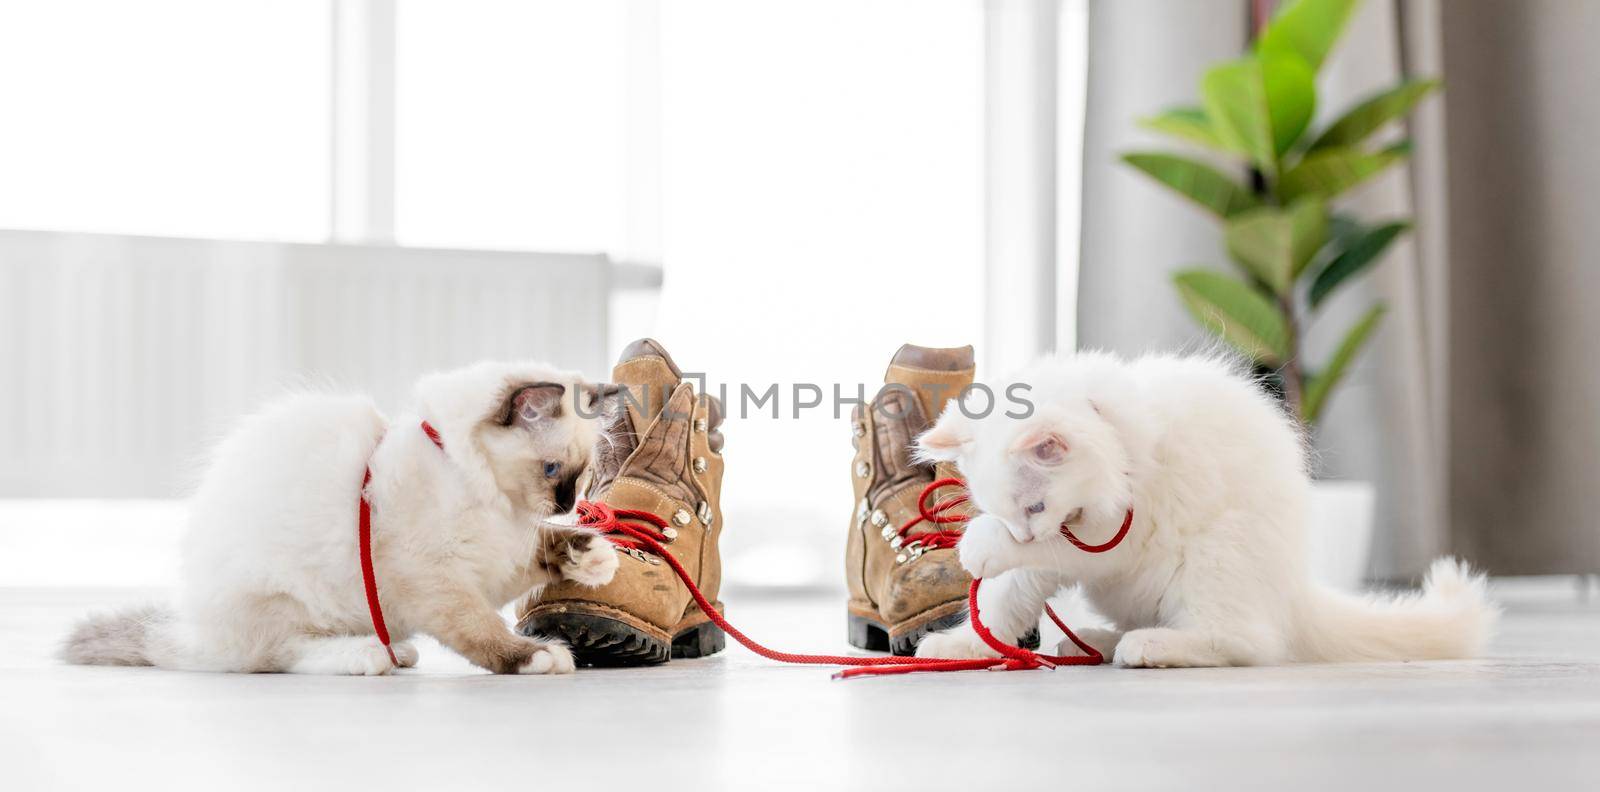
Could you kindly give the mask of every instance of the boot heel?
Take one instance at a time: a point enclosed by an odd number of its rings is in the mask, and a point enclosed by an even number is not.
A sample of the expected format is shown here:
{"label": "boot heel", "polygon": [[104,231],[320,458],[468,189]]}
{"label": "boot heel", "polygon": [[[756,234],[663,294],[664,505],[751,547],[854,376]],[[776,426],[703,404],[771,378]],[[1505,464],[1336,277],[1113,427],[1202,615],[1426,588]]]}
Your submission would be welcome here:
{"label": "boot heel", "polygon": [[850,645],[863,650],[885,652],[890,650],[890,644],[888,634],[884,628],[865,618],[849,613],[847,623],[847,639]]}
{"label": "boot heel", "polygon": [[670,652],[671,659],[694,659],[708,656],[722,651],[726,645],[726,636],[722,629],[712,622],[707,621],[695,626],[674,637]]}

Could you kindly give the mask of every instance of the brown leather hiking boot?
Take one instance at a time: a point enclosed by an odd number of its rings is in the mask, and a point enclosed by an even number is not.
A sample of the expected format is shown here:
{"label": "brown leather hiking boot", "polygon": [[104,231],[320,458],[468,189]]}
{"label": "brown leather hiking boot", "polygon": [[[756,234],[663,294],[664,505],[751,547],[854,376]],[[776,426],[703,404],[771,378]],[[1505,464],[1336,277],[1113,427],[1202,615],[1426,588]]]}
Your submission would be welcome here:
{"label": "brown leather hiking boot", "polygon": [[[850,596],[848,604],[848,641],[858,648],[911,656],[923,635],[957,625],[964,619],[970,576],[960,567],[954,547],[927,547],[915,537],[939,531],[960,531],[964,523],[939,524],[923,520],[900,536],[900,528],[920,516],[918,500],[928,485],[937,479],[960,477],[952,465],[912,462],[915,438],[932,426],[948,402],[974,381],[974,356],[972,346],[948,349],[924,348],[906,344],[893,356],[885,376],[885,386],[869,405],[855,407],[852,416],[855,452],[851,469],[855,503],[848,534],[845,573]],[[930,506],[965,494],[959,487],[932,492]],[[953,516],[967,514],[964,505],[945,512]],[[1037,647],[1037,632],[1023,638]]]}
{"label": "brown leather hiking boot", "polygon": [[[624,390],[590,466],[579,483],[580,497],[619,509],[641,510],[662,517],[668,524],[666,548],[676,556],[705,595],[720,610],[721,563],[718,542],[721,531],[720,491],[723,469],[721,424],[724,412],[717,398],[697,393],[658,342],[644,338],[626,347],[613,371],[614,382]],[[579,664],[603,666],[656,664],[672,658],[695,658],[721,651],[726,636],[695,604],[686,587],[660,558],[645,551],[618,547],[620,565],[612,581],[596,589],[558,581],[523,603],[518,624],[520,632],[560,637],[569,643]]]}

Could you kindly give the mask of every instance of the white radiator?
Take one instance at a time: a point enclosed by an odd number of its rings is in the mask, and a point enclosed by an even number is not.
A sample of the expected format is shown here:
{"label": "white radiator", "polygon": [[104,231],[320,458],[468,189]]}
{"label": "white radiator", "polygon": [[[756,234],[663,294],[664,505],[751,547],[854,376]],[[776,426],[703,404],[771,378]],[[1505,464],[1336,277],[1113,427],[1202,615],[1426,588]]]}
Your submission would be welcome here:
{"label": "white radiator", "polygon": [[485,358],[536,358],[593,375],[604,372],[608,303],[615,267],[603,256],[263,243],[0,230],[0,448],[0,497],[165,497],[181,495],[192,482],[206,447],[235,417],[296,384],[326,384],[373,393],[387,411],[404,405],[410,383],[421,373]]}

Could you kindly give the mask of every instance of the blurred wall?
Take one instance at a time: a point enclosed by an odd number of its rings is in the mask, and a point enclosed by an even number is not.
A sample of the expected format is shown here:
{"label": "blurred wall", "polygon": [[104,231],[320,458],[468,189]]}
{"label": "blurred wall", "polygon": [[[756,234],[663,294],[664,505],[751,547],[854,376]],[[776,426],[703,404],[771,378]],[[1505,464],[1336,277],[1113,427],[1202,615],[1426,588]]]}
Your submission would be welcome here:
{"label": "blurred wall", "polygon": [[1443,31],[1449,142],[1451,284],[1451,459],[1449,482],[1459,549],[1498,573],[1591,573],[1600,571],[1600,287],[1600,192],[1600,150],[1593,141],[1600,124],[1600,54],[1593,45],[1600,26],[1600,3],[1568,0],[1455,0],[1444,5]]}
{"label": "blurred wall", "polygon": [[417,375],[486,358],[533,358],[598,375],[605,355],[606,295],[613,278],[605,256],[274,243],[0,230],[0,370],[7,374],[0,396],[0,434],[7,438],[7,453],[0,455],[0,497],[172,497],[186,494],[211,443],[241,415],[292,389],[349,390],[372,395],[385,412],[406,406]]}

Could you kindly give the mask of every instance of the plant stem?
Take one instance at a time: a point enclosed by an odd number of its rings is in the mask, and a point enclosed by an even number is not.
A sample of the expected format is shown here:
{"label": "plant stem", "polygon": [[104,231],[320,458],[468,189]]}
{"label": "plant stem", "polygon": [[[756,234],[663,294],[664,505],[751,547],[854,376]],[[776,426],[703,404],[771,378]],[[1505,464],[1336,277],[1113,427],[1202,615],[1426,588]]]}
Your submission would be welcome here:
{"label": "plant stem", "polygon": [[1284,318],[1287,334],[1287,346],[1288,355],[1282,370],[1282,378],[1284,385],[1284,397],[1291,414],[1302,419],[1301,406],[1304,384],[1302,379],[1303,374],[1299,361],[1299,341],[1298,322],[1292,294],[1278,297],[1279,308]]}
{"label": "plant stem", "polygon": [[[1304,388],[1303,373],[1299,359],[1300,336],[1292,283],[1287,294],[1277,296],[1278,306],[1285,323],[1287,357],[1282,367],[1280,376],[1283,383],[1283,395],[1289,412],[1295,419],[1305,422],[1301,408]],[[1258,168],[1251,168],[1252,188],[1273,206],[1282,206],[1283,202],[1278,194],[1276,183],[1268,180],[1267,175]],[[1257,20],[1257,36],[1269,17],[1272,9],[1257,6],[1254,10],[1263,11],[1263,18]],[[1274,173],[1281,172],[1282,168],[1281,162],[1274,158]]]}

